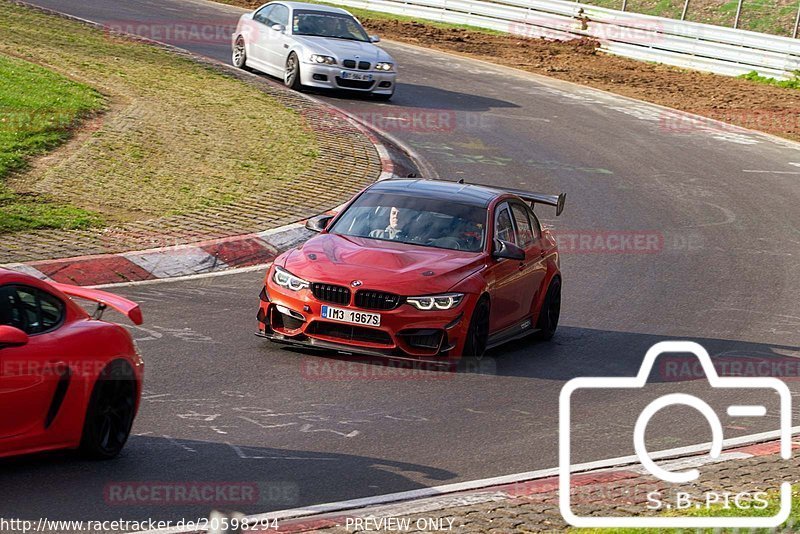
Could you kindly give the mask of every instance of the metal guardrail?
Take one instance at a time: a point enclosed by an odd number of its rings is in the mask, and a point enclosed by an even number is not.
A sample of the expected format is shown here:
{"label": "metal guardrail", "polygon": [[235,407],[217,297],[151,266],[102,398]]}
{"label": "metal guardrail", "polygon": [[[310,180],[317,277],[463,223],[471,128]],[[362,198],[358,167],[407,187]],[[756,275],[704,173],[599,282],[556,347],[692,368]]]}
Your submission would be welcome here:
{"label": "metal guardrail", "polygon": [[607,9],[569,1],[553,0],[326,0],[334,4],[457,24],[464,24],[522,36],[566,40],[585,36],[598,40],[604,52],[641,60],[734,76],[755,71],[762,75],[782,79],[791,79],[800,68],[800,40],[749,31]]}

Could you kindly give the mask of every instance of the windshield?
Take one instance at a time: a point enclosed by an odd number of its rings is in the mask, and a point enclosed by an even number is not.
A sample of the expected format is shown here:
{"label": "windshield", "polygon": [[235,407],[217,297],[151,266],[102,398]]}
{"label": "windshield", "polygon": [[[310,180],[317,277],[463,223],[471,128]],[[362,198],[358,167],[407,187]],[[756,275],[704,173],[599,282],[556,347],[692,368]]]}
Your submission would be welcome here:
{"label": "windshield", "polygon": [[318,36],[367,42],[369,38],[365,30],[352,16],[343,14],[317,11],[294,10],[292,34],[299,35]]}
{"label": "windshield", "polygon": [[438,248],[476,252],[483,250],[486,223],[486,208],[444,201],[436,199],[423,199],[395,194],[365,193],[355,201],[331,228],[330,233],[341,235],[393,241]]}

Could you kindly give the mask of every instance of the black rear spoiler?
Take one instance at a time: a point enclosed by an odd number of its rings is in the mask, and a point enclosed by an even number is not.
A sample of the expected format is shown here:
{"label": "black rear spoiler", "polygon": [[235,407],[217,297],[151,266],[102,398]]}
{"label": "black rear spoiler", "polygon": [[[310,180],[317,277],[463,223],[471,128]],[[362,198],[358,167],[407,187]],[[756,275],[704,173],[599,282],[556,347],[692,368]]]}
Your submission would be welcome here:
{"label": "black rear spoiler", "polygon": [[[474,184],[466,183],[463,179],[459,179],[456,183],[460,184],[477,186],[515,195],[527,202],[534,204],[543,204],[552,206],[556,208],[556,216],[560,216],[565,207],[566,193],[561,193],[557,195],[539,193],[526,191],[517,189],[494,186],[482,184]],[[408,178],[394,178],[399,180],[412,179],[425,180],[424,178],[420,178],[410,174]]]}
{"label": "black rear spoiler", "polygon": [[566,193],[563,193],[556,195],[537,193],[514,189],[500,188],[495,188],[520,197],[524,200],[536,204],[543,204],[553,206],[556,208],[556,216],[560,216],[564,209],[565,205]]}
{"label": "black rear spoiler", "polygon": [[556,208],[556,216],[560,216],[565,207],[566,193],[555,195],[531,192],[523,190],[493,186],[481,184],[466,184],[462,178],[458,183],[469,185],[474,185],[496,190],[515,195],[528,202],[535,204],[543,204],[552,206]]}

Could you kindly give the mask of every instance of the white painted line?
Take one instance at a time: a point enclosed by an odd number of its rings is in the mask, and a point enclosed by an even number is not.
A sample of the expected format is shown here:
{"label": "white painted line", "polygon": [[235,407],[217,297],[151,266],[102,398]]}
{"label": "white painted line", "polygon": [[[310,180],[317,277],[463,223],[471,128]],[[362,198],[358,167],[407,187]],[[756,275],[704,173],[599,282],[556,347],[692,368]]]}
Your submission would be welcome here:
{"label": "white painted line", "polygon": [[430,498],[365,508],[358,513],[360,517],[370,516],[375,517],[396,517],[429,512],[456,507],[508,500],[511,496],[507,492],[497,491],[488,491],[479,493],[452,494]]}
{"label": "white painted line", "polygon": [[[666,461],[659,464],[660,467],[669,471],[678,471],[690,468],[695,468],[707,465],[732,460],[752,458],[752,454],[738,452],[722,453],[717,459],[710,456],[697,456]],[[641,474],[648,474],[649,472],[644,466],[630,466],[630,471]]]}
{"label": "white painted line", "polygon": [[[510,484],[557,476],[560,469],[553,468],[476,480],[383,495],[316,505],[247,516],[246,521],[249,525],[264,521],[281,520],[306,517],[333,512],[339,512],[372,506],[433,497],[451,493],[482,489],[494,486]],[[570,471],[576,473],[621,467],[640,463],[636,455],[572,465]],[[711,442],[654,452],[650,455],[653,460],[676,458],[710,451]],[[724,448],[731,448],[774,440],[780,438],[780,431],[778,430],[723,440]],[[145,531],[136,534],[181,534],[195,531],[195,529],[183,527]],[[800,435],[800,425],[791,429],[791,435]],[[728,458],[737,459],[739,455],[733,454]]]}
{"label": "white painted line", "polygon": [[730,417],[764,417],[767,412],[767,408],[764,406],[753,405],[755,406],[735,405],[728,407],[727,412]]}
{"label": "white painted line", "polygon": [[[513,498],[515,495],[502,491],[494,491],[490,490],[485,492],[446,494],[447,495],[365,508],[358,511],[356,517],[396,517],[419,514],[461,506],[493,502],[499,502]],[[698,456],[668,461],[661,464],[665,468],[672,470],[678,470],[683,468],[696,467],[733,460],[750,458],[754,455],[738,452],[723,453],[719,458],[714,459],[709,456]],[[645,475],[649,473],[645,468],[632,466],[628,470]]]}
{"label": "white painted line", "polygon": [[800,175],[800,171],[788,171],[766,170],[743,170],[742,172],[746,173],[765,174],[793,175]]}

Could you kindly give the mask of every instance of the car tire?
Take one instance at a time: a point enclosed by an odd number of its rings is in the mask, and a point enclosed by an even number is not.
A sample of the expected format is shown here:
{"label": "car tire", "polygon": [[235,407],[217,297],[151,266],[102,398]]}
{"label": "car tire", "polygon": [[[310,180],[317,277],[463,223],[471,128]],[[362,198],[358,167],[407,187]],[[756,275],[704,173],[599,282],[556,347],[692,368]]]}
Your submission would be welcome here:
{"label": "car tire", "polygon": [[286,86],[299,92],[302,88],[300,76],[300,63],[297,55],[292,51],[287,58],[284,76],[284,82]]}
{"label": "car tire", "polygon": [[246,69],[246,58],[247,60],[245,42],[243,36],[238,36],[233,47],[232,54],[232,64],[236,67],[242,69]]}
{"label": "car tire", "polygon": [[463,357],[474,358],[476,361],[482,359],[485,353],[488,340],[489,328],[490,303],[488,298],[481,298],[476,305],[471,318],[467,334],[467,338],[464,346]]}
{"label": "car tire", "polygon": [[541,309],[537,323],[537,336],[539,340],[549,341],[555,335],[559,321],[561,304],[561,278],[557,276],[551,281]]}
{"label": "car tire", "polygon": [[112,459],[120,453],[128,439],[135,415],[136,407],[137,384],[132,370],[126,362],[117,360],[103,370],[95,383],[87,409],[80,446],[80,453],[89,459],[102,460]]}

